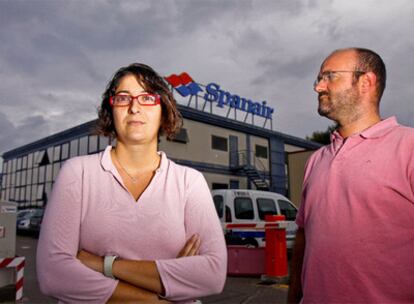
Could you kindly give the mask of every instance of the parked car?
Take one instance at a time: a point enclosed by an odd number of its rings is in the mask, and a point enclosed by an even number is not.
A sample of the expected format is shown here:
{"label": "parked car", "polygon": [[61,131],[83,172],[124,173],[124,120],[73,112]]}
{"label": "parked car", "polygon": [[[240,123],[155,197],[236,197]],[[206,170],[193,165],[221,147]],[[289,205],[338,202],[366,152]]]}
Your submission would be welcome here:
{"label": "parked car", "polygon": [[287,248],[291,250],[296,235],[297,227],[295,222],[297,209],[289,199],[280,194],[274,192],[242,189],[227,189],[223,190],[213,190],[212,194],[217,213],[221,221],[227,245],[248,245],[256,247],[261,247],[265,245],[265,215],[284,215],[286,223],[286,236]]}
{"label": "parked car", "polygon": [[20,232],[26,232],[37,233],[40,231],[40,227],[41,221],[43,217],[44,209],[42,208],[39,208],[35,209],[28,209],[20,210],[17,215],[17,231]]}

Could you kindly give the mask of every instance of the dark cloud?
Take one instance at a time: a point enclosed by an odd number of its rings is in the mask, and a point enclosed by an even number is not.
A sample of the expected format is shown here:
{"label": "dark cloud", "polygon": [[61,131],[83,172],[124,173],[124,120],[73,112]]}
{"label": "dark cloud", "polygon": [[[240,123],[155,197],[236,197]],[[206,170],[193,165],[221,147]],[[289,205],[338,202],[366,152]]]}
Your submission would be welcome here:
{"label": "dark cloud", "polygon": [[11,121],[10,117],[1,112],[0,113],[0,129],[2,130],[0,134],[0,153],[2,153],[22,145],[28,143],[28,140],[38,139],[40,134],[43,134],[43,136],[47,136],[49,133],[49,122],[43,118],[45,117],[39,115],[31,116],[26,117],[21,124],[17,125]]}
{"label": "dark cloud", "polygon": [[408,0],[391,2],[383,0],[352,1],[308,0],[209,0],[105,1],[5,0],[0,2],[0,86],[2,106],[0,120],[3,151],[79,124],[96,117],[96,108],[107,81],[118,68],[133,62],[143,62],[149,64],[164,75],[186,71],[201,82],[215,81],[233,92],[250,98],[265,100],[276,109],[274,124],[276,130],[301,137],[311,134],[315,130],[324,130],[331,122],[316,114],[316,96],[312,89],[312,82],[324,57],[337,47],[362,46],[374,49],[384,57],[389,71],[388,85],[382,104],[383,116],[396,115],[401,122],[414,126],[414,116],[411,98],[414,93],[411,82],[414,66],[414,40],[411,33],[413,25],[414,2]]}

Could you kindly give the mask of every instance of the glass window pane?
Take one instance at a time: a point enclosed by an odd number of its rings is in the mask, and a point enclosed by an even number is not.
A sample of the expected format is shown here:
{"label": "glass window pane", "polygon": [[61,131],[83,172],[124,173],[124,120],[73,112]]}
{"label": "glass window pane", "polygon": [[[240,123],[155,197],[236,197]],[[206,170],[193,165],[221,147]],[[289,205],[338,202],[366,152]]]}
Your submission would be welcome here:
{"label": "glass window pane", "polygon": [[17,159],[15,157],[12,161],[12,172],[16,172]]}
{"label": "glass window pane", "polygon": [[21,176],[21,172],[20,171],[16,173],[16,185],[17,187],[20,186]]}
{"label": "glass window pane", "polygon": [[3,175],[2,180],[2,189],[6,188],[6,186],[7,178],[10,176],[8,175]]}
{"label": "glass window pane", "polygon": [[31,190],[31,201],[36,201],[37,193],[37,187],[39,186],[35,185],[32,185]]}
{"label": "glass window pane", "polygon": [[43,183],[45,180],[45,166],[41,166],[40,168],[39,166],[39,176],[38,181],[39,183]]}
{"label": "glass window pane", "polygon": [[11,179],[9,181],[9,186],[14,187],[16,184],[16,173],[12,173],[11,175]]}
{"label": "glass window pane", "polygon": [[286,220],[292,221],[296,219],[297,210],[296,209],[291,203],[284,200],[278,200],[278,202],[281,214],[284,215],[285,215]]}
{"label": "glass window pane", "polygon": [[6,200],[6,190],[2,190],[1,193],[1,200]]}
{"label": "glass window pane", "polygon": [[27,169],[27,155],[23,157],[22,160],[22,169]]}
{"label": "glass window pane", "polygon": [[7,161],[6,163],[4,160],[3,165],[2,173],[6,173],[7,171]]}
{"label": "glass window pane", "polygon": [[43,151],[37,151],[35,154],[35,166],[37,166],[41,165],[42,161],[44,158],[46,152],[44,151],[46,150],[41,150]]}
{"label": "glass window pane", "polygon": [[27,172],[27,183],[28,185],[32,184],[32,175],[33,169],[29,169]]}
{"label": "glass window pane", "polygon": [[60,163],[58,162],[59,163],[55,163],[53,166],[53,181],[55,181],[59,171],[60,167]]}
{"label": "glass window pane", "polygon": [[14,201],[15,199],[15,188],[11,188],[9,189],[10,193],[9,199]]}
{"label": "glass window pane", "polygon": [[235,215],[235,217],[239,219],[253,219],[254,217],[253,204],[251,199],[249,198],[242,197],[238,197],[234,199]]}
{"label": "glass window pane", "polygon": [[223,216],[223,196],[221,195],[216,195],[213,197],[215,208],[217,213],[220,218]]}
{"label": "glass window pane", "polygon": [[17,170],[20,170],[21,169],[22,159],[19,157],[17,160]]}
{"label": "glass window pane", "polygon": [[98,146],[98,139],[97,135],[91,135],[93,136],[89,136],[89,147],[88,151],[89,153],[93,153],[97,151],[98,149],[97,144]]}
{"label": "glass window pane", "polygon": [[88,148],[88,137],[86,136],[81,138],[80,137],[79,144],[79,155],[85,155],[89,152],[87,150]]}
{"label": "glass window pane", "polygon": [[20,201],[24,201],[25,199],[25,189],[26,189],[25,187],[21,187],[20,190]]}
{"label": "glass window pane", "polygon": [[33,166],[33,153],[30,153],[28,156],[28,168],[32,168]]}
{"label": "glass window pane", "polygon": [[31,186],[26,186],[26,190],[25,201],[30,201],[30,192]]}
{"label": "glass window pane", "polygon": [[60,154],[61,146],[55,146],[54,149],[54,154],[53,159],[54,163],[55,161],[59,161],[60,159]]}
{"label": "glass window pane", "polygon": [[211,145],[212,149],[216,150],[227,151],[228,151],[228,147],[227,138],[217,136],[213,135],[212,134],[211,141]]}
{"label": "glass window pane", "polygon": [[50,196],[50,194],[52,190],[52,183],[46,183],[45,186],[45,195],[47,196],[43,197],[46,199],[46,202]]}
{"label": "glass window pane", "polygon": [[101,135],[100,137],[99,135],[99,151],[101,151],[105,149],[109,144],[109,138]]}
{"label": "glass window pane", "polygon": [[262,220],[265,220],[265,216],[268,215],[277,215],[277,211],[275,201],[271,199],[265,198],[258,198],[257,201],[258,210],[259,214],[259,218]]}
{"label": "glass window pane", "polygon": [[61,152],[61,156],[62,160],[67,159],[69,155],[69,143],[66,143],[62,145]]}
{"label": "glass window pane", "polygon": [[21,185],[24,186],[26,185],[26,177],[27,171],[25,170],[23,171],[21,171]]}
{"label": "glass window pane", "polygon": [[78,155],[78,141],[77,139],[70,141],[70,157],[73,157]]}
{"label": "glass window pane", "polygon": [[268,158],[268,153],[267,148],[266,146],[256,145],[255,146],[255,156],[258,157],[266,159]]}
{"label": "glass window pane", "polygon": [[53,147],[49,147],[47,150],[47,152],[49,163],[53,162],[54,156],[53,151]]}
{"label": "glass window pane", "polygon": [[38,168],[34,168],[33,170],[33,174],[32,178],[33,184],[37,184],[38,182],[38,170],[39,170]]}
{"label": "glass window pane", "polygon": [[53,169],[52,165],[47,165],[46,168],[46,180],[47,182],[51,182],[52,180],[52,169]]}
{"label": "glass window pane", "polygon": [[44,184],[39,184],[41,185],[38,185],[37,189],[37,193],[36,200],[41,200],[43,195],[44,188]]}

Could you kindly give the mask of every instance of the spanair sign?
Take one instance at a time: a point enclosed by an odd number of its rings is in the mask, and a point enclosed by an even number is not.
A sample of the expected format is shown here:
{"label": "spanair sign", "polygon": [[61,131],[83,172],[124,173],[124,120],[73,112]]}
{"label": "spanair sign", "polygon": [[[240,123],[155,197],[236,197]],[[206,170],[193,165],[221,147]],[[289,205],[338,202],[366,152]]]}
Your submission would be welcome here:
{"label": "spanair sign", "polygon": [[264,119],[266,124],[267,120],[272,120],[272,116],[274,109],[266,105],[266,101],[256,102],[250,99],[238,95],[223,89],[219,84],[212,82],[204,86],[197,83],[192,79],[188,73],[184,72],[179,75],[173,74],[165,78],[170,85],[183,97],[193,97],[191,96],[201,97],[205,102],[216,103],[216,106],[220,108],[224,108],[228,107],[228,115],[231,109],[238,110],[246,113],[245,120],[246,121],[248,113],[252,115],[252,120],[255,115]]}

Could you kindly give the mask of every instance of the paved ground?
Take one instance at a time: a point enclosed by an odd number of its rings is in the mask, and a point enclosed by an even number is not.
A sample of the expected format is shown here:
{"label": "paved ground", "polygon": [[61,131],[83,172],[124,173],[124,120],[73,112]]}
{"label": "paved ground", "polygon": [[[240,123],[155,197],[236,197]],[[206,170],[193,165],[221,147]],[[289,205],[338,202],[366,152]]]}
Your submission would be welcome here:
{"label": "paved ground", "polygon": [[[203,304],[224,304],[241,303],[245,304],[250,303],[285,303],[287,294],[287,285],[262,285],[259,277],[228,277],[224,291],[219,295],[207,297],[202,299]],[[16,252],[18,255],[26,257],[26,264],[24,278],[24,295],[23,300],[19,303],[31,303],[35,304],[48,303],[58,303],[54,299],[44,296],[39,290],[36,276],[35,261],[35,253],[37,242],[37,238],[32,236],[17,236]],[[3,303],[5,298],[1,299],[2,295],[0,291],[0,302]]]}

